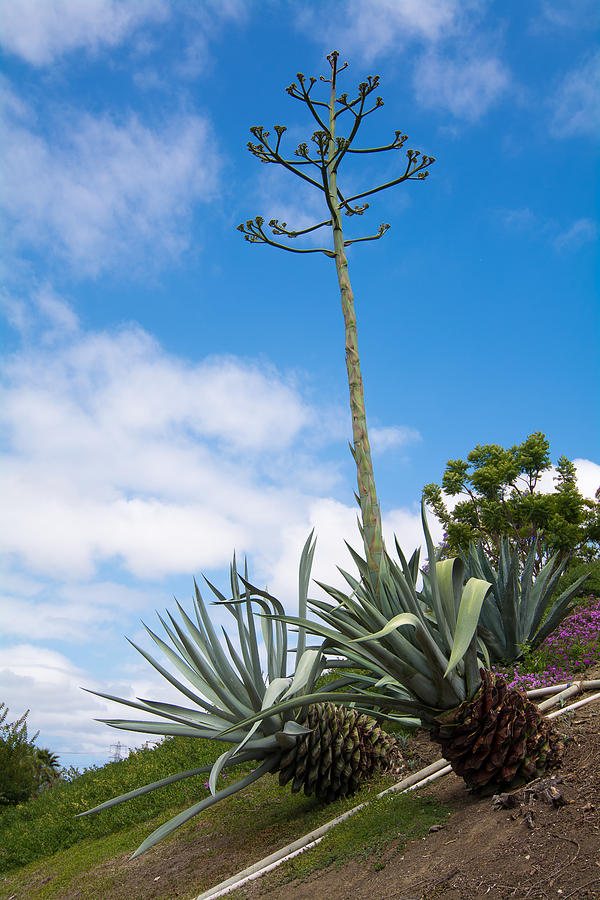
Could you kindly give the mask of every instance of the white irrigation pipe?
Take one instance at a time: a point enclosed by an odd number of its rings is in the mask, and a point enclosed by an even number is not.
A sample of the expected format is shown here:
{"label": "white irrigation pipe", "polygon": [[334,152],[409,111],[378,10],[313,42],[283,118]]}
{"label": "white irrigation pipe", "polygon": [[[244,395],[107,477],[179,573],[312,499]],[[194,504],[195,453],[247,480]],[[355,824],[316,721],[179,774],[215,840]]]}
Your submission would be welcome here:
{"label": "white irrigation pipe", "polygon": [[[331,828],[348,818],[368,805],[370,801],[365,801],[304,836],[289,844],[198,896],[194,900],[215,900],[230,893],[234,890],[274,869],[284,862],[317,845]],[[378,794],[377,799],[393,792],[404,792],[417,789],[450,772],[452,767],[442,758]],[[552,702],[560,702],[566,695],[571,696],[575,693],[600,687],[600,680],[553,686],[551,690],[563,689],[558,695],[545,702],[547,706]],[[599,692],[548,714],[546,718],[551,719],[585,705],[600,698]],[[549,692],[548,687],[536,690]],[[540,703],[540,709],[545,705]]]}
{"label": "white irrigation pipe", "polygon": [[543,687],[526,691],[526,695],[529,699],[533,699],[550,694],[554,694],[562,691],[574,685],[579,685],[581,691],[600,689],[600,680],[592,680],[590,681],[576,681]]}
{"label": "white irrigation pipe", "polygon": [[[302,852],[320,842],[325,834],[333,827],[351,816],[368,805],[369,801],[365,801],[318,828],[268,856],[195,898],[195,900],[210,900],[223,896],[246,883],[259,877]],[[377,795],[377,799],[392,791],[399,791],[414,789],[420,787],[449,770],[446,760],[441,759],[404,779],[400,782]]]}
{"label": "white irrigation pipe", "polygon": [[600,692],[599,692],[580,700],[568,706],[553,712],[547,715],[546,718],[551,719],[556,717],[564,713],[572,711],[600,698]]}

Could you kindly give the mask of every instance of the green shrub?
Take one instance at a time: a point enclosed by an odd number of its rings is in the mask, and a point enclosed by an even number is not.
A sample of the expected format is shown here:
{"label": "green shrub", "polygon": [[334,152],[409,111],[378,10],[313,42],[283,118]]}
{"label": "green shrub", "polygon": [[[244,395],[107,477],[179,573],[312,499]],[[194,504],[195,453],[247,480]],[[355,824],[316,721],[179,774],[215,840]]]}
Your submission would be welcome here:
{"label": "green shrub", "polygon": [[37,734],[32,738],[28,737],[26,720],[29,710],[14,723],[5,723],[8,710],[4,703],[0,703],[0,806],[13,805],[27,800],[35,792],[38,782],[36,776],[36,748],[34,742]]}
{"label": "green shrub", "polygon": [[570,564],[566,572],[561,578],[555,592],[559,594],[584,574],[589,573],[589,576],[583,584],[578,593],[579,596],[588,596],[592,594],[597,597],[600,597],[600,559],[586,562],[575,558]]}

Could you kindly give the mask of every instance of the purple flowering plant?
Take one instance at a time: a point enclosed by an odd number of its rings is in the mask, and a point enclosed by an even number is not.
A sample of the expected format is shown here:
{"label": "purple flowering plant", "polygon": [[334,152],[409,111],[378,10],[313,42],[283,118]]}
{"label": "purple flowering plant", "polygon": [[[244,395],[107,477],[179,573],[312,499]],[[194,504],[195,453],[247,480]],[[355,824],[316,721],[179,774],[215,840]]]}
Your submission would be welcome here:
{"label": "purple flowering plant", "polygon": [[520,662],[510,667],[492,667],[493,671],[503,674],[507,678],[510,687],[527,690],[580,679],[585,669],[600,661],[600,597],[591,594],[582,599],[570,615],[565,618],[554,632],[548,636],[535,652],[526,652]]}

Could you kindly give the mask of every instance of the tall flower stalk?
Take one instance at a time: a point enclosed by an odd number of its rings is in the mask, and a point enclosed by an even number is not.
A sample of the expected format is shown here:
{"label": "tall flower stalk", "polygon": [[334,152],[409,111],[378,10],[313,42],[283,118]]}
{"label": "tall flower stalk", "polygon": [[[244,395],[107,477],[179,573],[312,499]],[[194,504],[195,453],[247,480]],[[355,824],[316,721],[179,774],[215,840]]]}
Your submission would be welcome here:
{"label": "tall flower stalk", "polygon": [[[347,216],[362,215],[369,207],[369,202],[355,203],[373,194],[409,180],[424,180],[428,174],[427,167],[436,160],[415,150],[406,150],[407,162],[402,173],[391,181],[349,196],[343,193],[338,183],[338,171],[343,158],[349,153],[369,154],[401,149],[408,138],[398,130],[389,145],[358,149],[353,144],[363,119],[384,104],[380,95],[369,108],[367,100],[379,85],[379,76],[370,76],[358,86],[357,96],[350,101],[347,93],[337,94],[337,77],[348,65],[338,66],[338,51],[327,56],[331,71],[330,77],[320,76],[320,81],[330,84],[329,102],[310,96],[317,79],[297,73],[298,84],[294,83],[287,88],[288,95],[305,103],[319,128],[311,136],[312,148],[305,141],[299,144],[292,159],[284,158],[279,149],[286,126],[274,125],[276,139],[269,142],[270,133],[259,125],[249,129],[259,143],[248,142],[248,148],[261,162],[278,164],[322,192],[329,214],[327,219],[300,230],[293,230],[276,218],[269,221],[270,236],[265,230],[263,217],[258,216],[237,227],[251,243],[263,243],[296,253],[322,253],[335,260],[345,327],[345,351],[352,420],[352,451],[357,470],[357,498],[361,511],[363,539],[369,571],[378,575],[384,551],[380,508],[377,496],[367,423],[358,345],[356,316],[345,248],[357,242],[377,240],[388,230],[390,224],[382,223],[375,234],[345,239],[342,223],[342,212]],[[333,232],[333,248],[296,248],[275,239],[281,236],[292,239],[309,233],[328,226]],[[352,126],[344,137],[337,134],[337,119],[347,113]]]}

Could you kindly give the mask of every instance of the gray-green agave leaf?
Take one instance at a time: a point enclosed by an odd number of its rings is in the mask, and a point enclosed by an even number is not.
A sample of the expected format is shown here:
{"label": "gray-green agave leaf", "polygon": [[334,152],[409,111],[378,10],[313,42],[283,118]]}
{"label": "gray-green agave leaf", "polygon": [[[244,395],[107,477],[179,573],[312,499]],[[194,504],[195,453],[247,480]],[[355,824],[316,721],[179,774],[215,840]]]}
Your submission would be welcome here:
{"label": "gray-green agave leaf", "polygon": [[[416,586],[418,556],[414,554],[409,564],[400,550],[400,566],[385,553],[378,574],[374,575],[363,558],[351,550],[361,577],[360,581],[340,569],[350,588],[350,593],[320,584],[331,600],[309,600],[309,605],[318,617],[318,621],[292,616],[276,617],[285,623],[295,625],[322,639],[323,654],[343,657],[347,664],[367,673],[356,680],[354,689],[338,693],[324,693],[323,697],[332,702],[352,703],[377,715],[387,713],[418,718],[426,725],[441,711],[454,708],[473,697],[481,685],[480,668],[483,664],[477,632],[481,608],[492,586],[484,579],[470,578],[465,585],[462,560],[438,562],[430,569],[431,603],[435,618],[428,614]],[[293,705],[309,705],[314,699],[309,693],[292,701],[282,699],[272,710],[284,713]],[[430,558],[436,557],[423,506],[422,521]],[[244,727],[264,717],[259,712],[245,721]]]}
{"label": "gray-green agave leaf", "polygon": [[534,579],[533,569],[537,548],[537,541],[533,544],[524,566],[520,571],[518,551],[511,553],[509,541],[503,538],[500,550],[498,568],[494,568],[488,559],[481,543],[470,545],[468,553],[463,559],[465,566],[464,579],[472,576],[485,579],[491,583],[492,589],[485,601],[481,613],[479,633],[487,648],[492,664],[509,664],[521,658],[525,648],[535,649],[553,632],[572,609],[575,596],[588,575],[582,576],[557,597],[553,597],[559,580],[567,564],[567,560],[557,563],[558,553],[546,563]]}
{"label": "gray-green agave leaf", "polygon": [[[319,647],[306,648],[304,627],[299,627],[294,675],[287,676],[288,634],[281,603],[265,591],[254,588],[236,571],[235,558],[230,572],[231,598],[227,598],[208,582],[220,606],[230,612],[237,625],[238,652],[225,631],[226,653],[214,628],[201,595],[196,585],[193,620],[178,603],[181,622],[169,614],[169,622],[160,619],[171,645],[147,628],[149,635],[184,681],[174,675],[144,649],[135,647],[193,706],[140,699],[128,700],[99,692],[91,692],[154,717],[141,720],[112,719],[101,720],[112,727],[144,733],[223,740],[233,745],[210,766],[178,773],[107,801],[81,815],[94,813],[179,780],[210,771],[208,796],[156,829],[133,854],[138,856],[194,816],[270,772],[278,772],[281,785],[292,782],[292,791],[302,790],[327,802],[354,793],[362,779],[370,777],[375,770],[397,765],[400,749],[397,740],[380,729],[375,720],[359,710],[343,710],[323,702],[325,688],[328,692],[352,683],[352,676],[345,676],[321,689],[315,686],[326,662]],[[299,592],[299,612],[302,619],[306,616],[308,587],[315,544],[311,533],[304,547],[300,563]],[[253,760],[258,767],[240,780],[217,792],[217,778],[224,769]],[[263,636],[266,653],[266,676],[260,664],[258,634]],[[311,704],[302,704],[302,697],[311,696]]]}

